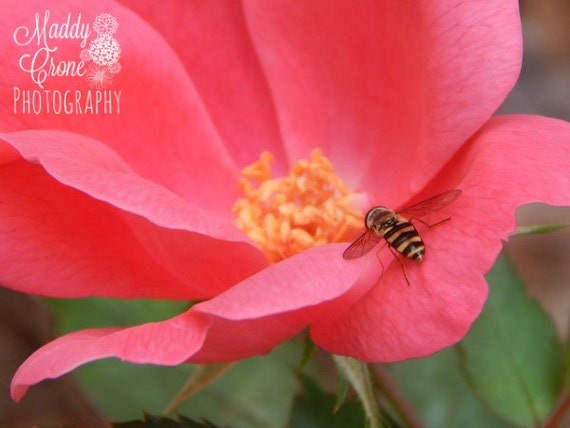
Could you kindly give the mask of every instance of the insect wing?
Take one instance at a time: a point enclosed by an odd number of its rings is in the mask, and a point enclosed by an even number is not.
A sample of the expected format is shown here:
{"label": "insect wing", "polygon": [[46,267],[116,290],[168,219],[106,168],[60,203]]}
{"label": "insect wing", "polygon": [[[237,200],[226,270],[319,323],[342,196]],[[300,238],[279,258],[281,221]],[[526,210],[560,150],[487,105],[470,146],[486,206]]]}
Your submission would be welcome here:
{"label": "insect wing", "polygon": [[412,218],[419,218],[431,212],[439,210],[450,204],[458,198],[461,193],[460,189],[454,189],[439,194],[418,203],[402,209],[397,212],[397,214]]}
{"label": "insect wing", "polygon": [[368,230],[364,233],[345,250],[343,254],[343,259],[353,259],[358,258],[369,252],[373,248],[380,242],[383,238],[372,230]]}

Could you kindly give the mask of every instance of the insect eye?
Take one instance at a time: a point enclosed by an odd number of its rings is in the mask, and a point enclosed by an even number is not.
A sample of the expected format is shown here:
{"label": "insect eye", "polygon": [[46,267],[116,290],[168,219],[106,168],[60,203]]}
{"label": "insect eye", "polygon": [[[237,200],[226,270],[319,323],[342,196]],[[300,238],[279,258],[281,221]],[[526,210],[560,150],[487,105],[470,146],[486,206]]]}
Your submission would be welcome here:
{"label": "insect eye", "polygon": [[386,208],[382,207],[373,207],[373,208],[369,210],[365,217],[365,224],[368,229],[376,228],[378,225],[379,221],[382,217],[386,211]]}

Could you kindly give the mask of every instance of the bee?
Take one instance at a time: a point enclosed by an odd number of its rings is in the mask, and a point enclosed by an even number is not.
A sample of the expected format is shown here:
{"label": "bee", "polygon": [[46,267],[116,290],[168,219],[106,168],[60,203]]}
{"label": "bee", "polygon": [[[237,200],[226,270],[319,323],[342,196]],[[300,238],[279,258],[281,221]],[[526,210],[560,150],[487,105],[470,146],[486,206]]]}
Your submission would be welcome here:
{"label": "bee", "polygon": [[430,225],[419,218],[430,212],[436,211],[452,203],[461,194],[461,190],[456,189],[444,192],[413,205],[394,211],[382,206],[376,206],[370,209],[365,217],[365,223],[366,231],[355,240],[343,253],[343,259],[354,259],[362,256],[370,251],[383,240],[387,243],[395,258],[401,265],[407,284],[410,285],[405,264],[398,258],[398,254],[405,258],[420,262],[425,256],[426,246],[412,221],[417,221],[430,228],[451,220],[449,216]]}

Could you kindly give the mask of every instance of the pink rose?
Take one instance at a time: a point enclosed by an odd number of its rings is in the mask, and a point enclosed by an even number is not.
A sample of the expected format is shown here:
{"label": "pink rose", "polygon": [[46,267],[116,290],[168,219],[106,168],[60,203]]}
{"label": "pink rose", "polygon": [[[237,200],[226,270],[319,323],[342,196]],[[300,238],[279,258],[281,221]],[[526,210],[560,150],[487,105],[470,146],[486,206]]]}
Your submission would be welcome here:
{"label": "pink rose", "polygon": [[[91,22],[104,10],[119,22],[114,37],[120,45],[120,71],[112,75],[112,90],[121,91],[120,114],[23,114],[4,101],[0,139],[0,284],[23,292],[66,298],[89,296],[205,300],[170,320],[130,327],[79,331],[59,338],[34,353],[20,368],[12,380],[12,397],[20,399],[29,385],[63,374],[88,361],[114,356],[135,363],[173,364],[230,361],[264,353],[308,326],[313,341],[329,352],[381,363],[424,356],[460,341],[480,312],[488,291],[483,275],[489,270],[513,226],[516,207],[535,200],[557,205],[570,204],[570,124],[538,116],[491,116],[517,80],[521,57],[521,32],[517,1],[467,2],[461,1],[375,2],[371,4],[347,1],[172,2],[79,3],[50,5],[50,21],[64,21],[69,11]],[[274,156],[273,176],[284,176],[300,159],[309,159],[314,148],[320,149],[347,190],[341,201],[352,201],[360,215],[375,204],[396,209],[450,189],[462,189],[461,197],[432,216],[452,218],[433,230],[416,223],[426,244],[426,258],[420,263],[406,261],[409,286],[390,251],[372,251],[357,260],[343,260],[348,233],[334,234],[339,226],[325,222],[327,180],[321,180],[313,195],[288,190],[288,212],[274,218],[289,244],[292,231],[310,248],[300,252],[282,250],[283,260],[267,260],[268,248],[236,227],[233,208],[240,197],[240,171],[268,151]],[[17,64],[27,47],[14,43],[12,35],[17,25],[33,26],[35,12],[43,12],[42,2],[11,1],[2,17],[3,84],[1,100],[13,100],[13,87],[38,89]],[[313,204],[313,196],[318,200],[310,228],[286,222]],[[46,79],[48,90],[78,87],[78,76]],[[61,40],[57,54],[63,58],[80,57],[79,44]],[[321,243],[315,236],[337,237]],[[336,199],[330,212],[339,212]]]}

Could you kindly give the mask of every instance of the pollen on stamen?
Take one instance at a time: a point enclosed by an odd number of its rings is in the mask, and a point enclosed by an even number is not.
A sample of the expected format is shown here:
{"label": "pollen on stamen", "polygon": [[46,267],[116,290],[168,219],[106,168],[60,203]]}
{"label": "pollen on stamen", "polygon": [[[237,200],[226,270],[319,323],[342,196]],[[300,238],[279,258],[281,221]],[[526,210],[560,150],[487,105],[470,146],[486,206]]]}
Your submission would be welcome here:
{"label": "pollen on stamen", "polygon": [[314,149],[309,160],[299,160],[291,169],[288,176],[272,178],[271,171],[272,155],[266,152],[262,153],[258,161],[244,169],[239,184],[244,196],[235,203],[233,210],[236,216],[236,225],[250,237],[262,250],[269,261],[275,263],[294,254],[310,248],[328,243],[348,241],[362,226],[362,216],[355,203],[359,195],[349,193],[345,184],[335,172],[332,164],[319,149]]}

